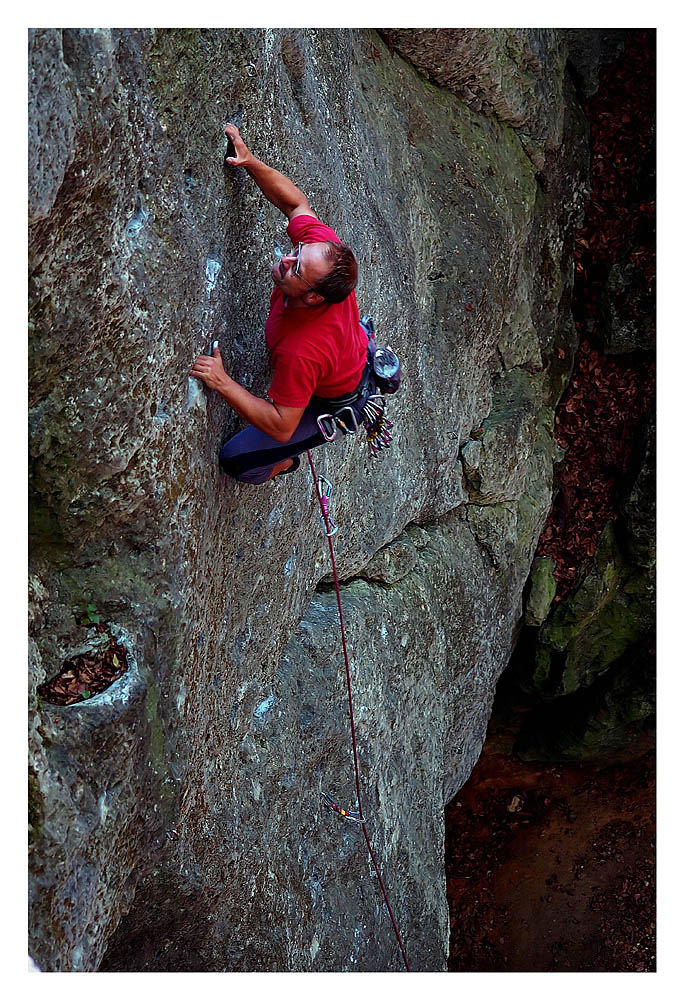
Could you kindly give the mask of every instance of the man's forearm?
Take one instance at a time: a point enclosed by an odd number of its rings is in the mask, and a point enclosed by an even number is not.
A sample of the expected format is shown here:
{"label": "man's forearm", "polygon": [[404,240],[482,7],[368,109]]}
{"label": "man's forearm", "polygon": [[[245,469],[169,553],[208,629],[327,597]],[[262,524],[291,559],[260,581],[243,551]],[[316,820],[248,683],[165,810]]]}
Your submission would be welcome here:
{"label": "man's forearm", "polygon": [[245,167],[268,200],[287,216],[295,209],[304,203],[308,204],[308,199],[300,189],[288,178],[280,172],[254,157]]}
{"label": "man's forearm", "polygon": [[246,421],[276,440],[288,440],[291,435],[283,436],[282,418],[273,403],[252,394],[240,384],[226,375],[226,380],[215,390],[226,400],[233,410]]}

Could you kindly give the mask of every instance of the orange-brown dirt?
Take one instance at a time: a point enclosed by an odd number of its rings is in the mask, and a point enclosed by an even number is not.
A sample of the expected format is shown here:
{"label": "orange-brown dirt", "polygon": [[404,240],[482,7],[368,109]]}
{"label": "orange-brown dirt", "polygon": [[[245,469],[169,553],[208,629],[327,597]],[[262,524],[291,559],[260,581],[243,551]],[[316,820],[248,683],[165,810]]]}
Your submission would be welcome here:
{"label": "orange-brown dirt", "polygon": [[594,766],[525,763],[512,757],[510,731],[493,723],[484,751],[467,784],[447,808],[447,887],[451,920],[450,971],[655,971],[655,766],[653,750],[636,761],[600,769]]}

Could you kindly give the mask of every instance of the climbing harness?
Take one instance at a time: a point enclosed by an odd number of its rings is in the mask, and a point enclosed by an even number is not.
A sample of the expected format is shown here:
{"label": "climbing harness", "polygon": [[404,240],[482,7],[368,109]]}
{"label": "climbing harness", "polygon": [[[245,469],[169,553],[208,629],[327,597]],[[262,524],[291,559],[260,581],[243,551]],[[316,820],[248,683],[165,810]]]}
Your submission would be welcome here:
{"label": "climbing harness", "polygon": [[400,948],[406,971],[411,972],[409,963],[373,849],[367,829],[367,821],[363,813],[351,682],[351,673],[347,649],[339,583],[332,541],[332,536],[339,530],[330,517],[329,507],[332,485],[325,477],[316,475],[311,453],[308,449],[307,456],[321,511],[321,519],[328,543],[338,609],[343,653],[345,665],[351,737],[355,775],[358,810],[346,810],[337,805],[329,794],[321,792],[322,799],[332,810],[341,816],[358,824],[362,830],[373,866],[375,870],[394,932]]}
{"label": "climbing harness", "polygon": [[[393,438],[392,432],[393,424],[386,415],[386,396],[394,394],[399,388],[401,377],[401,365],[398,357],[390,347],[378,347],[375,340],[374,324],[371,315],[365,315],[360,322],[368,337],[367,362],[360,382],[356,389],[347,396],[336,399],[313,397],[320,406],[330,412],[322,412],[317,418],[318,427],[326,443],[335,440],[338,429],[344,434],[356,434],[361,427],[352,404],[364,399],[360,414],[370,457],[375,457],[390,446]],[[283,252],[277,247],[276,257]],[[379,391],[368,392],[374,388]]]}

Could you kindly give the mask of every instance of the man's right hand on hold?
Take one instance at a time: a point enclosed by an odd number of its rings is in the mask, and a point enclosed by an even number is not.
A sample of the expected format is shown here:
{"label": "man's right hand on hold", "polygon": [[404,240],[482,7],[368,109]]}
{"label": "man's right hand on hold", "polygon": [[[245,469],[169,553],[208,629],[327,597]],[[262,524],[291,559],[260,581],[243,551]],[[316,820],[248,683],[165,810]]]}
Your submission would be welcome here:
{"label": "man's right hand on hold", "polygon": [[236,126],[227,122],[224,126],[224,132],[233,144],[236,156],[226,156],[225,161],[229,166],[245,168],[268,200],[287,216],[289,220],[300,214],[306,214],[316,218],[306,196],[292,181],[283,174],[264,163],[252,154],[245,144]]}
{"label": "man's right hand on hold", "polygon": [[233,157],[227,156],[225,162],[230,165],[236,167],[241,166],[245,167],[249,165],[254,161],[254,157],[245,144],[236,126],[227,122],[224,126],[224,131],[227,137],[232,141],[236,155]]}

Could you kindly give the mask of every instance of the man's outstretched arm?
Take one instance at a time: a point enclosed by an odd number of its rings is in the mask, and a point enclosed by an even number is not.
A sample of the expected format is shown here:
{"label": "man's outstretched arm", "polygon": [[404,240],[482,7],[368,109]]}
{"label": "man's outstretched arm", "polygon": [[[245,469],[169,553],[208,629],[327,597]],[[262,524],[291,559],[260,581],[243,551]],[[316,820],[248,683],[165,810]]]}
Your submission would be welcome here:
{"label": "man's outstretched arm", "polygon": [[310,205],[307,197],[291,180],[281,173],[258,159],[249,151],[236,126],[227,123],[223,129],[234,145],[236,156],[226,158],[226,164],[237,167],[244,167],[269,201],[285,214],[289,220],[303,214],[310,215],[317,218]]}

